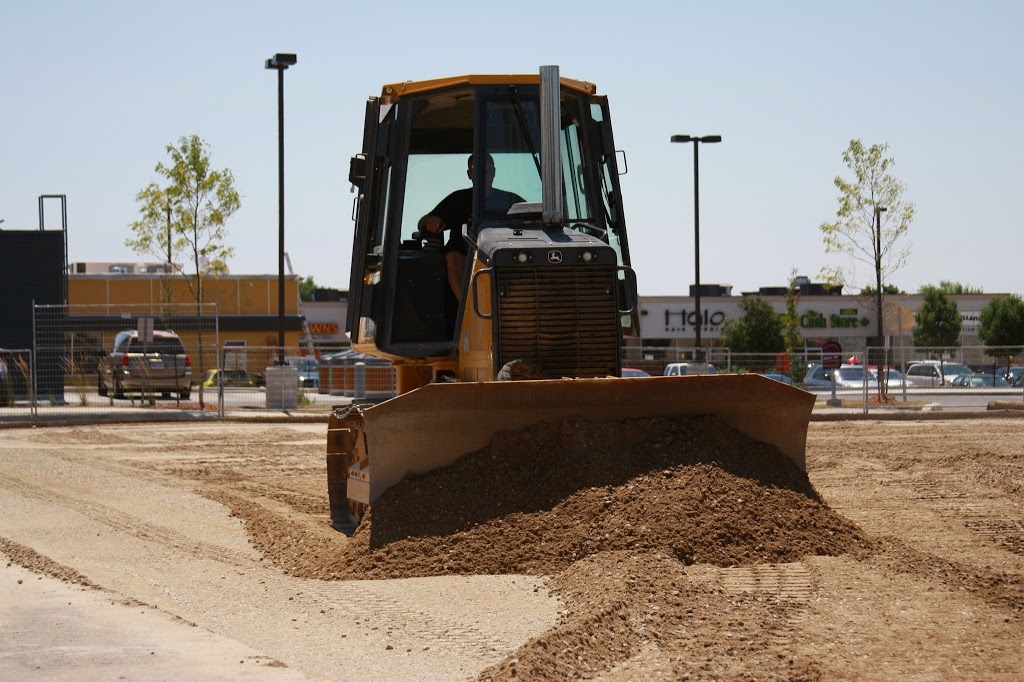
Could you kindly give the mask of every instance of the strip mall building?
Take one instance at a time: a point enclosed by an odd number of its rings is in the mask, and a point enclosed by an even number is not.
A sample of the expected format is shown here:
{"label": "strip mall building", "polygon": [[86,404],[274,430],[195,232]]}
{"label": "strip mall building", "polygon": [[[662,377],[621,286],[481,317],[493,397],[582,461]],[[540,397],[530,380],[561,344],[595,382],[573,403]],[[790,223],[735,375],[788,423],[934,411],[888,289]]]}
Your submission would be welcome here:
{"label": "strip mall building", "polygon": [[[179,304],[194,301],[182,277],[162,273],[163,264],[141,264],[128,273],[124,264],[72,264],[68,300],[73,305],[95,305],[158,304],[168,299]],[[229,340],[244,341],[250,346],[277,346],[278,321],[277,275],[227,275],[205,279],[205,300],[217,305],[222,343]],[[826,340],[838,340],[849,352],[861,352],[878,333],[874,302],[870,296],[845,295],[832,288],[802,280],[797,304],[801,336],[808,347]],[[345,324],[347,305],[344,292],[319,289],[316,301],[299,303],[297,276],[285,278],[285,346],[292,347],[306,346],[306,330],[315,348],[339,348],[346,345]],[[698,319],[693,296],[640,296],[641,338],[629,340],[630,345],[688,348],[694,346]],[[704,345],[721,346],[722,327],[727,320],[741,318],[743,296],[757,295],[770,304],[779,315],[786,313],[786,288],[766,287],[756,292],[733,296],[730,285],[703,285],[701,294],[700,333]],[[915,312],[923,302],[923,295],[886,295],[885,333],[893,346],[911,346]],[[982,345],[976,331],[981,311],[995,295],[991,294],[952,295],[962,318],[961,347]]]}

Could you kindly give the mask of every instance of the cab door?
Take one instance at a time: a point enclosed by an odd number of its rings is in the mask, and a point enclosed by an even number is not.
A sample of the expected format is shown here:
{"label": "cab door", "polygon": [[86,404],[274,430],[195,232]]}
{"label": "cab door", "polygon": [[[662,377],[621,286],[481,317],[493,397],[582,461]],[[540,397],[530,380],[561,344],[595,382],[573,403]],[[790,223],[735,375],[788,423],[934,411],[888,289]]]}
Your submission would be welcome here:
{"label": "cab door", "polygon": [[352,157],[350,163],[349,180],[357,191],[352,210],[354,226],[347,318],[347,330],[353,343],[375,343],[376,327],[372,313],[375,298],[379,287],[389,183],[391,166],[386,151],[393,118],[391,105],[381,105],[379,98],[370,97],[366,106],[362,152]]}

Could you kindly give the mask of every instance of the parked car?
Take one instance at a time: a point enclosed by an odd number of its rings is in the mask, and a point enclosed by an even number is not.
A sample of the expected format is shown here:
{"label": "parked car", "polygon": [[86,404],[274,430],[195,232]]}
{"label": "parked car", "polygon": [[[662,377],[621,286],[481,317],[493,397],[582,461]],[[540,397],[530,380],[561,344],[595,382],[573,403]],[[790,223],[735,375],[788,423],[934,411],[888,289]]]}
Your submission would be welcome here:
{"label": "parked car", "polygon": [[888,388],[898,388],[904,385],[905,378],[903,374],[897,370],[891,367],[883,368],[880,370],[874,366],[870,366],[869,369],[876,381],[881,381],[879,374],[883,374]]}
{"label": "parked car", "polygon": [[949,386],[957,376],[965,375],[970,376],[973,372],[968,366],[960,363],[934,360],[914,362],[906,370],[906,380],[908,385],[917,386]]}
{"label": "parked car", "polygon": [[1007,368],[1005,367],[1002,368],[1003,372],[998,375],[1014,386],[1020,386],[1024,385],[1024,366],[1011,366]]}
{"label": "parked car", "polygon": [[206,371],[201,382],[204,387],[216,387],[219,381],[225,387],[252,387],[256,384],[245,370],[233,370],[211,369]]}
{"label": "parked car", "polygon": [[649,373],[643,370],[634,368],[622,368],[621,373],[621,378],[631,378],[650,377]]}
{"label": "parked car", "polygon": [[762,373],[762,376],[791,385],[796,385],[793,379],[787,375],[779,373]]}
{"label": "parked car", "polygon": [[298,369],[299,375],[299,383],[301,387],[312,388],[317,388],[319,385],[319,364],[316,359],[307,357],[286,357],[285,360],[287,364],[294,366]]}
{"label": "parked car", "polygon": [[977,372],[970,375],[959,375],[954,378],[951,385],[953,386],[977,388],[981,387],[1000,388],[1010,388],[1011,384],[1004,379],[989,372]]}
{"label": "parked car", "polygon": [[864,386],[865,379],[869,388],[877,388],[878,384],[873,375],[869,372],[861,365],[842,365],[834,370],[825,369],[820,363],[814,363],[809,368],[802,382],[805,387],[816,389],[830,389],[833,385],[833,374],[835,378],[835,385],[839,388],[860,388]]}
{"label": "parked car", "polygon": [[111,352],[100,356],[97,372],[97,387],[99,395],[122,399],[128,394],[160,393],[165,399],[173,394],[184,401],[191,396],[192,364],[181,341],[175,332],[167,330],[154,330],[152,341],[146,342],[138,338],[138,330],[125,330],[116,334]]}
{"label": "parked car", "polygon": [[676,363],[669,363],[664,370],[664,376],[679,376],[709,374],[717,374],[717,370],[715,366],[709,363],[693,362],[678,362]]}

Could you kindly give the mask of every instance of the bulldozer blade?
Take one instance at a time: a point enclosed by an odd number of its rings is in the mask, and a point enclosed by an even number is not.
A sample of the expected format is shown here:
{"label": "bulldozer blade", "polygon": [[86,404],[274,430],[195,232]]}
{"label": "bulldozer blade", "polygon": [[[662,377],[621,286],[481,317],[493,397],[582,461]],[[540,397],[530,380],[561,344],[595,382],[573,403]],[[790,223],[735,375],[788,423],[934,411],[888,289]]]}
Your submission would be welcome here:
{"label": "bulldozer blade", "polygon": [[[594,423],[653,417],[679,418],[712,415],[754,440],[773,445],[802,471],[806,470],[805,451],[808,425],[815,398],[813,394],[760,375],[706,375],[677,377],[574,379],[477,383],[430,384],[377,405],[359,409],[341,419],[332,416],[332,428],[340,434],[335,440],[349,442],[348,452],[337,456],[348,466],[347,493],[349,509],[361,509],[375,501],[384,491],[408,477],[423,474],[450,464],[463,455],[484,448],[498,430],[522,430],[534,424],[578,416]],[[340,496],[340,480],[334,480],[335,494]]]}

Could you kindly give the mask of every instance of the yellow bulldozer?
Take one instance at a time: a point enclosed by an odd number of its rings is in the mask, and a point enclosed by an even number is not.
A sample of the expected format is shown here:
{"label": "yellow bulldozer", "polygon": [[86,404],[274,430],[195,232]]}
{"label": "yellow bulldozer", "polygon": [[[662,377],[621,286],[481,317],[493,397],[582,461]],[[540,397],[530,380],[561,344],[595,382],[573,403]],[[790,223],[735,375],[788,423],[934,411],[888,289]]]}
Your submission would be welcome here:
{"label": "yellow bulldozer", "polygon": [[349,178],[356,193],[347,328],[355,351],[388,359],[395,369],[397,397],[378,404],[340,406],[333,410],[328,428],[327,463],[332,525],[350,529],[383,492],[408,477],[433,471],[487,445],[494,433],[573,416],[603,422],[646,417],[684,417],[711,414],[758,441],[771,443],[804,470],[805,441],[814,396],[768,378],[752,375],[620,378],[624,337],[639,335],[637,283],[630,261],[619,179],[626,166],[614,143],[608,102],[593,83],[560,77],[558,66],[543,66],[536,75],[472,75],[385,85],[380,96],[367,99],[362,151],[350,161]]}

